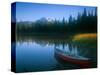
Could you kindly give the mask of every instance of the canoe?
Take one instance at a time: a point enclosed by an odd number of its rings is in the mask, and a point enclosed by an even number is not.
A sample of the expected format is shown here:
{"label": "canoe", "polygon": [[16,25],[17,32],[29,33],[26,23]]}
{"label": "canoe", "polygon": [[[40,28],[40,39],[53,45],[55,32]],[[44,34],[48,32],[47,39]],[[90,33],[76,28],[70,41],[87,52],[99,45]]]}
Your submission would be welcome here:
{"label": "canoe", "polygon": [[64,51],[57,48],[55,48],[55,56],[59,59],[67,63],[69,62],[70,63],[78,65],[82,68],[86,68],[90,67],[91,61],[90,63],[90,59],[79,55],[74,55],[69,53],[65,53]]}

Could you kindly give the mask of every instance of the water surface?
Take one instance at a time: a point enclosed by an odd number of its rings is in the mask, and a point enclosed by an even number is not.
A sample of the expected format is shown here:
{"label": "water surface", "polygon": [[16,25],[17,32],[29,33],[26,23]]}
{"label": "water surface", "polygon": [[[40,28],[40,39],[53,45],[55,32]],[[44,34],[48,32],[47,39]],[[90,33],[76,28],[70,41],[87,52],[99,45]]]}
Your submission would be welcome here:
{"label": "water surface", "polygon": [[55,46],[62,46],[66,47],[67,43],[70,46],[76,46],[78,47],[78,51],[80,55],[90,58],[95,58],[95,54],[93,56],[94,51],[95,52],[96,48],[91,48],[87,46],[83,45],[78,45],[74,43],[70,42],[69,43],[69,39],[62,38],[58,39],[54,38],[41,37],[43,38],[39,37],[38,39],[34,37],[21,37],[17,40],[16,45],[16,71],[18,72],[39,71],[43,71],[56,70],[71,69],[75,69],[82,68],[79,65],[70,63],[69,62],[63,63],[63,60],[61,63],[57,58],[55,54]]}

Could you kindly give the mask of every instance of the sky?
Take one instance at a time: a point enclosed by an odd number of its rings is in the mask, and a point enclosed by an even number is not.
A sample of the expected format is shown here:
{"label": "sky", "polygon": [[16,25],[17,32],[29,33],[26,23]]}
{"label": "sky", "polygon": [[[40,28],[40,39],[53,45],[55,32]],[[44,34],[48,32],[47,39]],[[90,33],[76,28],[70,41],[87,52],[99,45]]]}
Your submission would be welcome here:
{"label": "sky", "polygon": [[84,6],[80,6],[66,5],[51,4],[46,4],[32,3],[18,2],[16,4],[16,20],[19,21],[35,21],[44,17],[48,19],[52,19],[55,20],[53,19],[62,20],[63,18],[63,17],[68,20],[68,19],[71,14],[73,18],[74,16],[76,18],[78,14],[78,13],[82,13],[84,10],[85,7],[86,9],[86,10],[90,12],[93,11],[94,12],[95,11],[95,7]]}

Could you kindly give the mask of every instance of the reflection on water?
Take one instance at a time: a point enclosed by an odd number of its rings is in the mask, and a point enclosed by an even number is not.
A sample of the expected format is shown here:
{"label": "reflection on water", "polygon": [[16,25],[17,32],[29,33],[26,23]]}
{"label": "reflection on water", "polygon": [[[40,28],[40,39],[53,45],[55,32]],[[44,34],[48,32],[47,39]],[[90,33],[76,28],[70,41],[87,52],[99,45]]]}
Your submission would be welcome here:
{"label": "reflection on water", "polygon": [[71,69],[81,68],[80,65],[67,62],[63,62],[63,61],[59,59],[55,53],[55,47],[58,46],[66,47],[68,43],[69,47],[70,50],[71,46],[77,46],[78,50],[78,53],[82,56],[84,56],[93,60],[96,60],[96,48],[92,48],[84,45],[78,45],[74,43],[73,43],[68,39],[64,38],[66,37],[60,38],[59,39],[54,37],[53,38],[49,37],[51,38],[44,36],[46,37],[31,37],[33,36],[29,37],[25,37],[26,36],[22,37],[18,37],[17,39],[16,46],[16,71],[19,72],[33,71],[37,71],[52,70],[56,70]]}

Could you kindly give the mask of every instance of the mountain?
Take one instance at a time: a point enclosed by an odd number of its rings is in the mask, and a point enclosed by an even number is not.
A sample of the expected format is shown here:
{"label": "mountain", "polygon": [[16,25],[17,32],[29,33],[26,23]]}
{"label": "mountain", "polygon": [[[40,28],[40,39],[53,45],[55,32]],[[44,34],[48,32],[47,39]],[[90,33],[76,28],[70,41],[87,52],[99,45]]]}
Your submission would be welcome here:
{"label": "mountain", "polygon": [[43,24],[48,23],[48,20],[44,17],[42,18],[41,18],[35,22],[41,24],[42,23]]}

